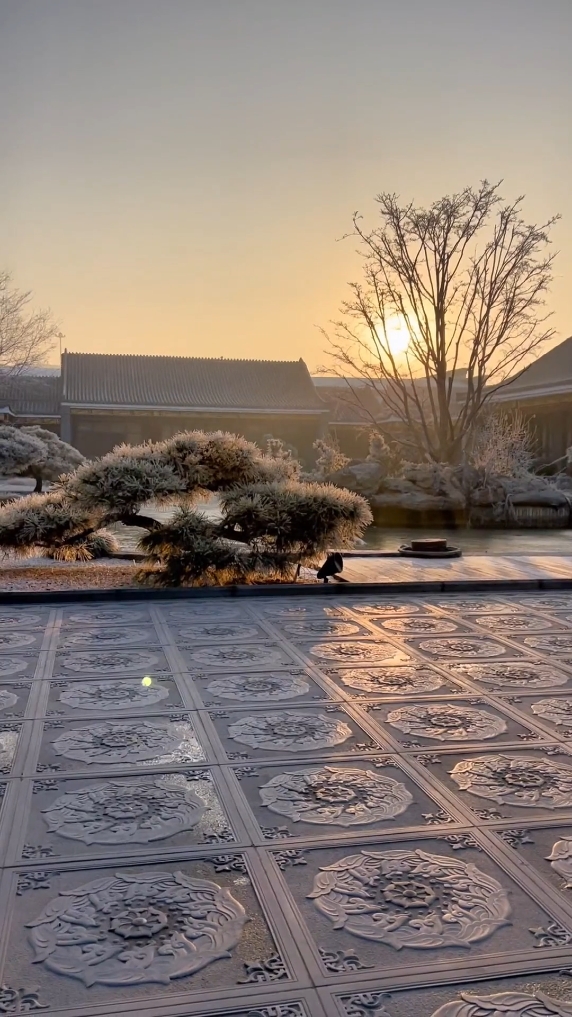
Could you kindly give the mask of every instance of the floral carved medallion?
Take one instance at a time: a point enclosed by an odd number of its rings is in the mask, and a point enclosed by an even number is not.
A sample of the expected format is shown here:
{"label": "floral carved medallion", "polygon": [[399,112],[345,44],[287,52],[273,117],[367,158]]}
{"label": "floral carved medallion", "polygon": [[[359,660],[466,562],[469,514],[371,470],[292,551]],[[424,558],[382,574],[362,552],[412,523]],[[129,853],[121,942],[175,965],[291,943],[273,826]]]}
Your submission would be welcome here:
{"label": "floral carved medallion", "polygon": [[441,947],[467,947],[490,936],[499,928],[508,924],[511,911],[508,895],[498,881],[475,866],[455,858],[430,854],[421,850],[368,851],[364,850],[322,868],[315,877],[313,890],[308,896],[337,929],[342,929],[356,936],[386,944],[398,950],[404,947],[422,949]]}
{"label": "floral carved medallion", "polygon": [[174,979],[193,974],[220,958],[227,957],[239,941],[246,918],[245,910],[228,889],[208,880],[191,878],[180,872],[143,872],[135,874],[114,874],[65,892],[47,906],[35,921],[28,923],[35,963],[41,963],[52,972],[78,979],[85,985],[129,986],[147,983],[166,985]]}
{"label": "floral carved medallion", "polygon": [[208,666],[220,667],[231,666],[229,667],[271,666],[283,663],[282,655],[278,649],[268,646],[260,646],[254,645],[242,647],[230,645],[226,646],[203,647],[193,650],[191,655],[193,660]]}
{"label": "floral carved medallion", "polygon": [[296,621],[291,621],[284,623],[283,627],[285,631],[292,635],[303,637],[304,636],[315,636],[319,637],[336,636],[344,636],[355,635],[359,633],[360,629],[359,625],[351,622],[332,619],[328,619],[318,618],[313,620],[307,619]]}
{"label": "floral carved medallion", "polygon": [[199,761],[205,758],[190,724],[153,721],[106,721],[93,722],[88,726],[73,728],[63,732],[52,744],[55,755],[89,764],[95,763],[108,765],[133,764],[142,762]]}
{"label": "floral carved medallion", "polygon": [[62,656],[59,662],[61,667],[69,671],[91,673],[120,673],[131,671],[151,671],[159,662],[159,656],[145,651],[131,651],[109,650],[100,652],[78,652]]}
{"label": "floral carved medallion", "polygon": [[352,610],[364,615],[375,616],[403,615],[416,613],[419,609],[419,605],[414,603],[401,603],[391,600],[387,601],[378,601],[374,603],[360,603],[352,604]]}
{"label": "floral carved medallion", "polygon": [[191,782],[180,775],[174,774],[144,781],[136,780],[119,780],[106,782],[63,794],[51,803],[42,813],[50,831],[68,839],[81,841],[87,845],[144,844],[169,837],[192,828],[197,825],[207,808],[206,804],[191,788]]}
{"label": "floral carved medallion", "polygon": [[79,709],[103,711],[113,711],[120,709],[140,708],[158,703],[168,698],[170,692],[158,684],[153,684],[145,686],[138,682],[114,679],[95,682],[86,681],[73,685],[60,693],[59,700],[74,709]]}
{"label": "floral carved medallion", "polygon": [[565,882],[565,889],[572,889],[572,840],[569,838],[562,838],[554,843],[551,853],[547,858],[551,863],[551,868],[564,878]]}
{"label": "floral carved medallion", "polygon": [[572,701],[568,698],[552,698],[550,699],[545,699],[531,705],[531,710],[534,714],[559,726],[572,727]]}
{"label": "floral carved medallion", "polygon": [[318,658],[329,659],[339,662],[358,663],[379,662],[390,660],[407,662],[410,660],[409,656],[390,644],[382,641],[370,642],[351,642],[334,642],[317,644],[311,647],[311,653]]}
{"label": "floral carved medallion", "polygon": [[507,725],[503,718],[495,716],[485,711],[468,706],[445,703],[413,705],[400,708],[388,714],[387,722],[401,731],[414,736],[434,739],[442,741],[483,740],[495,737],[507,730]]}
{"label": "floral carved medallion", "polygon": [[564,685],[569,681],[569,677],[561,672],[557,672],[550,665],[512,662],[514,663],[491,664],[463,663],[456,665],[454,672],[469,679],[483,682],[498,687],[506,686],[543,688]]}
{"label": "floral carved medallion", "polygon": [[11,657],[0,655],[0,676],[4,676],[20,672],[26,669],[28,665],[28,661],[25,658]]}
{"label": "floral carved medallion", "polygon": [[127,609],[112,609],[86,610],[71,614],[65,621],[75,624],[96,625],[110,625],[115,626],[119,624],[126,623],[141,622],[145,617],[144,612],[137,610]]}
{"label": "floral carved medallion", "polygon": [[458,1000],[445,1004],[433,1013],[432,1017],[572,1017],[572,1005],[559,1000],[552,999],[539,991],[533,995],[517,992],[505,992],[492,995],[476,995],[460,992]]}
{"label": "floral carved medallion", "polygon": [[383,622],[383,628],[401,633],[442,633],[453,632],[457,630],[458,626],[455,622],[442,618],[430,616],[422,616],[416,615],[412,617],[405,617],[389,618]]}
{"label": "floral carved medallion", "polygon": [[518,611],[530,607],[547,612],[554,610],[563,610],[572,609],[572,596],[568,595],[552,595],[548,594],[543,596],[532,596],[524,598],[522,603],[518,604]]}
{"label": "floral carved medallion", "polygon": [[134,628],[94,628],[65,633],[60,643],[63,648],[68,649],[78,646],[106,647],[115,645],[120,646],[149,641],[149,630]]}
{"label": "floral carved medallion", "polygon": [[0,631],[0,650],[28,646],[34,643],[36,639],[36,634],[25,632],[20,632]]}
{"label": "floral carved medallion", "polygon": [[41,617],[36,614],[11,614],[0,614],[0,629],[9,628],[18,628],[38,625],[41,621]]}
{"label": "floral carved medallion", "polygon": [[405,785],[378,772],[341,766],[316,766],[277,775],[260,788],[261,802],[273,812],[286,816],[294,822],[302,821],[315,824],[348,827],[373,823],[392,819],[406,810],[414,799]]}
{"label": "floral carved medallion", "polygon": [[229,623],[215,622],[210,624],[192,624],[180,629],[179,633],[181,638],[186,640],[207,639],[236,639],[240,640],[251,639],[255,639],[259,634],[256,626],[237,623]]}
{"label": "floral carved medallion", "polygon": [[0,690],[0,711],[8,709],[16,705],[18,701],[18,696],[15,694],[6,690]]}
{"label": "floral carved medallion", "polygon": [[534,631],[541,631],[547,627],[547,622],[540,618],[523,614],[511,613],[491,616],[487,615],[475,615],[473,621],[481,627],[494,631],[503,632]]}
{"label": "floral carved medallion", "polygon": [[443,685],[444,679],[437,673],[421,665],[411,667],[350,669],[339,672],[339,678],[344,685],[362,691],[377,694],[407,694],[434,691]]}
{"label": "floral carved medallion", "polygon": [[454,657],[470,656],[475,657],[490,657],[502,655],[508,652],[506,647],[498,643],[484,639],[473,639],[469,637],[461,637],[448,639],[428,639],[419,643],[420,649],[435,656]]}
{"label": "floral carved medallion", "polygon": [[292,711],[283,710],[264,714],[259,714],[243,717],[229,725],[228,730],[229,736],[236,742],[248,745],[255,749],[277,751],[308,751],[330,747],[343,743],[352,735],[352,730],[347,723],[322,714],[299,713]]}
{"label": "floral carved medallion", "polygon": [[524,643],[528,646],[546,653],[567,653],[572,651],[572,634],[554,634],[539,636],[528,636],[524,638]]}
{"label": "floral carved medallion", "polygon": [[310,688],[309,682],[303,676],[277,673],[249,674],[214,678],[207,686],[208,692],[215,697],[240,701],[265,702],[295,698],[307,694]]}
{"label": "floral carved medallion", "polygon": [[539,807],[548,809],[569,808],[572,804],[572,767],[546,758],[520,756],[504,754],[494,754],[457,762],[450,774],[461,790],[465,790],[474,795],[502,804],[526,807]]}
{"label": "floral carved medallion", "polygon": [[437,606],[444,611],[453,611],[460,614],[465,613],[481,612],[491,614],[496,614],[507,613],[520,610],[520,608],[501,603],[494,602],[482,597],[455,597],[451,599],[437,602]]}

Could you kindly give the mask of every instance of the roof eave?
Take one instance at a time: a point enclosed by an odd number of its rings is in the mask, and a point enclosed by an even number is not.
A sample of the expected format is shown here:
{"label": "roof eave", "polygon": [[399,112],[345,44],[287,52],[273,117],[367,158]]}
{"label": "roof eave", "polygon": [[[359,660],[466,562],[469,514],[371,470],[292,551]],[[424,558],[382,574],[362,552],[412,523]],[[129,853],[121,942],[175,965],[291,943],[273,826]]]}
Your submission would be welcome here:
{"label": "roof eave", "polygon": [[258,415],[284,415],[288,414],[321,415],[327,412],[327,408],[286,407],[282,408],[232,407],[185,406],[155,405],[115,404],[62,401],[61,405],[71,409],[92,409],[112,411],[137,411],[175,413],[206,413],[230,415],[240,413]]}

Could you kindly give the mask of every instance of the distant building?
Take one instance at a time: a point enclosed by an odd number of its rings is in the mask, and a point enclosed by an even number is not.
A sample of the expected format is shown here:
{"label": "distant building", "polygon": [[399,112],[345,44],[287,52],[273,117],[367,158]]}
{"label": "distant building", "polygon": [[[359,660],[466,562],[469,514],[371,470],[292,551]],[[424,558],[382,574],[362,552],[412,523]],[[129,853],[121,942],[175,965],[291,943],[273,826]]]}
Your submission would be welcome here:
{"label": "distant building", "polygon": [[572,336],[542,355],[511,383],[502,388],[494,397],[495,403],[509,407],[518,407],[531,422],[536,433],[539,447],[539,458],[546,464],[552,463],[566,454],[566,450],[572,446]]}
{"label": "distant building", "polygon": [[0,417],[2,422],[15,426],[38,425],[59,434],[60,422],[61,385],[59,375],[39,376],[22,373],[17,375],[0,376]]}
{"label": "distant building", "polygon": [[[328,412],[317,393],[304,361],[260,361],[152,356],[84,354],[65,352],[62,357],[61,398],[61,436],[88,457],[100,456],[121,442],[133,444],[148,440],[160,440],[185,429],[222,430],[240,434],[262,446],[266,435],[273,434],[296,448],[301,459],[311,463],[315,458],[312,442],[326,429]],[[5,402],[0,389],[0,404]]]}

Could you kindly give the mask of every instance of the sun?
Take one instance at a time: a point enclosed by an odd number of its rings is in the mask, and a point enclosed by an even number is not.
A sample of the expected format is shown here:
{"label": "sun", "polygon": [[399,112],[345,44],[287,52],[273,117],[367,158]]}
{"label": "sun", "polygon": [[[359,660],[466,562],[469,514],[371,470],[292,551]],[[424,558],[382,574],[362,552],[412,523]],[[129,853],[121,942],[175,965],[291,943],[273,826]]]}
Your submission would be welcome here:
{"label": "sun", "polygon": [[392,355],[396,356],[405,352],[409,345],[411,337],[404,318],[399,315],[395,315],[387,319],[385,330],[380,326],[378,332],[381,343],[387,344]]}

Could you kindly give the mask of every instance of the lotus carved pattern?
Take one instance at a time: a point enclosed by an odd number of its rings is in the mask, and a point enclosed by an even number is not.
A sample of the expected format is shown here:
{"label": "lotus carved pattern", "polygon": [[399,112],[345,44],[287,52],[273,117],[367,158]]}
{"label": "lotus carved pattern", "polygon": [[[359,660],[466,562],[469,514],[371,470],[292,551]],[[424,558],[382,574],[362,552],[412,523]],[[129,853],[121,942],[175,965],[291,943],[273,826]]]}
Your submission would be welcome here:
{"label": "lotus carved pattern", "polygon": [[388,714],[387,720],[389,724],[406,733],[414,736],[445,741],[483,740],[495,737],[508,730],[504,718],[492,715],[486,711],[467,706],[446,703],[406,706],[395,710]]}
{"label": "lotus carved pattern", "polygon": [[259,750],[283,751],[288,752],[327,748],[343,743],[352,735],[352,730],[347,723],[322,714],[304,713],[284,710],[265,714],[255,714],[241,718],[229,725],[228,733],[233,740]]}
{"label": "lotus carved pattern", "polygon": [[294,822],[302,821],[315,824],[348,827],[373,823],[392,819],[406,810],[414,799],[405,785],[378,772],[340,766],[316,766],[277,775],[260,788],[260,797],[263,805],[273,812],[286,816]]}
{"label": "lotus carved pattern", "polygon": [[503,754],[492,754],[459,761],[451,771],[451,776],[459,788],[479,797],[494,801],[501,804],[525,807],[537,807],[549,809],[568,808],[572,805],[572,767],[546,758]]}

